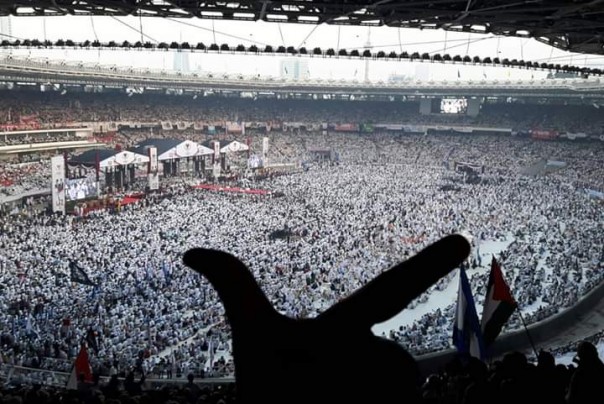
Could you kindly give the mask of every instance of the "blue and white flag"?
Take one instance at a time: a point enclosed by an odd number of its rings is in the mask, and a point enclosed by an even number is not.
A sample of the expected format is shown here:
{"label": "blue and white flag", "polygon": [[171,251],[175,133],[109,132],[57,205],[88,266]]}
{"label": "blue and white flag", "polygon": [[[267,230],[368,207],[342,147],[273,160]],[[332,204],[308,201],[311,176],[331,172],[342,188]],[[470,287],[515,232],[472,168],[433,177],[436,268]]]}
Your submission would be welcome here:
{"label": "blue and white flag", "polygon": [[479,320],[477,314],[474,300],[466,273],[464,269],[460,267],[460,274],[456,315],[453,332],[453,343],[460,354],[475,357],[484,361],[485,355],[484,343]]}

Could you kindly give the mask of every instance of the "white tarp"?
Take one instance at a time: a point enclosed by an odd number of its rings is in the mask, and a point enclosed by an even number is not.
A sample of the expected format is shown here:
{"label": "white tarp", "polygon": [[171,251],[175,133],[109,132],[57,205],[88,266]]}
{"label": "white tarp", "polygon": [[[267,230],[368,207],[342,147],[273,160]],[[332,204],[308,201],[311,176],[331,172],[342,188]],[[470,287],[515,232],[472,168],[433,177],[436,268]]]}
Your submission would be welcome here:
{"label": "white tarp", "polygon": [[228,153],[245,151],[249,150],[249,147],[243,143],[237,141],[233,141],[228,144],[220,149],[221,154],[222,153]]}
{"label": "white tarp", "polygon": [[123,151],[116,154],[111,157],[101,161],[100,164],[100,168],[108,168],[115,167],[123,165],[138,164],[148,163],[150,160],[148,156],[146,156],[128,151]]}
{"label": "white tarp", "polygon": [[159,160],[161,161],[173,159],[177,159],[198,156],[210,155],[213,154],[213,150],[195,142],[188,140],[186,140],[172,148],[159,155]]}

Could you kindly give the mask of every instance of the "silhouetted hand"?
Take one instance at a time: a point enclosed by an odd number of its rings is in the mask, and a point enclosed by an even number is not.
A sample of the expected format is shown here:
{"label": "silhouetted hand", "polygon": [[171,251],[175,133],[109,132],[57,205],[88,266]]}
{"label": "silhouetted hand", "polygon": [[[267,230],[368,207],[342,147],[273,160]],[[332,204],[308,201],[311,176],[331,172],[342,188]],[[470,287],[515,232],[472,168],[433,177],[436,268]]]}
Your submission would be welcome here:
{"label": "silhouetted hand", "polygon": [[232,330],[236,383],[239,402],[247,404],[338,403],[353,404],[413,403],[419,401],[417,366],[412,356],[397,343],[373,335],[371,328],[374,324],[384,322],[400,312],[414,299],[467,258],[470,248],[467,240],[458,234],[444,238],[425,249],[410,259],[381,274],[372,281],[314,319],[293,319],[282,315],[275,310],[244,264],[228,253],[213,250],[191,249],[184,256],[184,263],[206,277],[216,290],[225,307],[226,314]]}

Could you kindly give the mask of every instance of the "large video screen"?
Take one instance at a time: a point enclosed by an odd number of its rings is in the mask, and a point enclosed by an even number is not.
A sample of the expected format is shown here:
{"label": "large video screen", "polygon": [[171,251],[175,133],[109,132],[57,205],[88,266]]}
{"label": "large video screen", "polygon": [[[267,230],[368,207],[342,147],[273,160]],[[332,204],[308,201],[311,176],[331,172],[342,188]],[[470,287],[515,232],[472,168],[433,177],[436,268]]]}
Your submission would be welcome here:
{"label": "large video screen", "polygon": [[440,107],[440,113],[445,114],[465,114],[467,111],[467,99],[463,98],[457,99],[442,99]]}
{"label": "large video screen", "polygon": [[69,179],[65,181],[65,197],[67,201],[72,201],[90,198],[97,196],[97,191],[96,184],[93,178],[79,178],[77,179]]}

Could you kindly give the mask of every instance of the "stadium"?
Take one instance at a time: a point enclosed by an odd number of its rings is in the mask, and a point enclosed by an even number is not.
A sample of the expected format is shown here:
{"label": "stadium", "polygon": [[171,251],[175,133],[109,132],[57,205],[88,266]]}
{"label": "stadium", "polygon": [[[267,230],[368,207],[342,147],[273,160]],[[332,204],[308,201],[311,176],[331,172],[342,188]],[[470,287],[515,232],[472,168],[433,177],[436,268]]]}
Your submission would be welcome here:
{"label": "stadium", "polygon": [[598,382],[604,380],[604,138],[601,15],[599,4],[578,1],[550,6],[499,2],[337,3],[296,2],[199,3],[146,0],[135,2],[40,2],[0,5],[0,246],[1,287],[0,372],[2,401],[246,403],[371,401],[433,403],[501,402],[522,398],[536,402],[569,403],[599,402]]}

